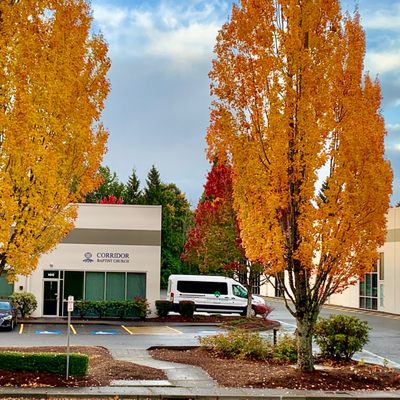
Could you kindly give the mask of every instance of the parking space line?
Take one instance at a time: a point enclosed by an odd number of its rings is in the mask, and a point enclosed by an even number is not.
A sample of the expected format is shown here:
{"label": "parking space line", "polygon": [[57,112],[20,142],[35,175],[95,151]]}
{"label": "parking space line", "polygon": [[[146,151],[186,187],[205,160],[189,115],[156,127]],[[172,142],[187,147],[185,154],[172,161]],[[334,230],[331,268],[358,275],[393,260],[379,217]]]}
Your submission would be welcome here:
{"label": "parking space line", "polygon": [[73,325],[71,324],[70,323],[70,327],[74,335],[78,334],[77,333]]}
{"label": "parking space line", "polygon": [[174,331],[179,334],[182,334],[182,332],[178,330],[171,327],[166,327],[168,328],[173,331]]}
{"label": "parking space line", "polygon": [[127,328],[123,325],[120,326],[123,328],[127,333],[128,331],[128,334],[132,335],[133,333]]}
{"label": "parking space line", "polygon": [[19,334],[22,334],[24,329],[24,324],[20,324]]}
{"label": "parking space line", "polygon": [[126,328],[134,335],[166,335],[171,334],[175,335],[178,334],[182,334],[182,332],[176,329],[168,327],[169,326],[148,326],[150,327],[142,326],[134,326],[136,327],[132,327]]}

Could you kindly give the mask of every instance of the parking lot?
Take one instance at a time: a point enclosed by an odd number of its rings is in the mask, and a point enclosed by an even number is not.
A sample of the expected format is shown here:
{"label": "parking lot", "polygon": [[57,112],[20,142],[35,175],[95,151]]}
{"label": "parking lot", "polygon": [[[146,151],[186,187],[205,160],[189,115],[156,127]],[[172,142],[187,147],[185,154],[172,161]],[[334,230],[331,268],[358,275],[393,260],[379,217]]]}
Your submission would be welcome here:
{"label": "parking lot", "polygon": [[[178,329],[166,326],[144,326],[112,325],[71,324],[70,335],[94,335],[98,336],[107,335],[179,335],[183,333]],[[1,334],[36,335],[50,336],[65,335],[67,334],[67,324],[22,324],[22,323],[17,326],[13,332],[1,332]]]}

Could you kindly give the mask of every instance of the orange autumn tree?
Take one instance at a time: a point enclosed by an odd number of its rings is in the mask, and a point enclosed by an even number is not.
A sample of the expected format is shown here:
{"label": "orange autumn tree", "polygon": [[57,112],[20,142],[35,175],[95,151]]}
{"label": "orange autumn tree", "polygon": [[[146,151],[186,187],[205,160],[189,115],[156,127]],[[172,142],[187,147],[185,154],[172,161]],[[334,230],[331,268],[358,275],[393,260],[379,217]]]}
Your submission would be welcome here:
{"label": "orange autumn tree", "polygon": [[10,281],[14,280],[17,274],[28,274],[36,268],[39,256],[53,248],[72,227],[77,208],[69,204],[79,201],[99,184],[96,173],[105,150],[107,133],[99,121],[109,87],[106,75],[110,64],[107,54],[107,47],[102,37],[90,33],[92,19],[89,5],[84,0],[26,0],[22,1],[0,1],[0,215],[1,219],[0,240],[0,273],[6,270]]}
{"label": "orange autumn tree", "polygon": [[284,289],[287,307],[297,322],[298,367],[305,372],[313,370],[312,342],[313,330],[321,307],[330,295],[341,291],[371,269],[377,258],[377,249],[385,240],[385,214],[388,210],[392,176],[390,166],[384,158],[384,122],[380,112],[381,95],[379,83],[363,73],[363,60],[365,52],[365,39],[358,14],[342,16],[338,0],[244,0],[233,6],[231,18],[219,31],[211,77],[211,92],[215,99],[212,106],[211,121],[207,137],[210,160],[217,156],[222,161],[225,154],[233,169],[233,197],[240,224],[242,241],[249,259],[264,264],[267,274],[274,275]]}

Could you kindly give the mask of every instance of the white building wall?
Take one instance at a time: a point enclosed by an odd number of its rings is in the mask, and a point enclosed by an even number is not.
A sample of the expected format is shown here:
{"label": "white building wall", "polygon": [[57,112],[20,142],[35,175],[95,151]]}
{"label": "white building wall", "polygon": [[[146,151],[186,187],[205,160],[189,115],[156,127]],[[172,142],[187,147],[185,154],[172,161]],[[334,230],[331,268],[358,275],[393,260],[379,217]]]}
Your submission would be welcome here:
{"label": "white building wall", "polygon": [[[146,297],[152,307],[152,311],[155,312],[154,301],[160,298],[161,221],[161,206],[102,205],[98,204],[79,204],[78,215],[74,229],[66,239],[67,243],[61,243],[52,251],[42,256],[37,269],[28,277],[20,276],[14,286],[15,291],[28,291],[34,294],[38,302],[38,306],[33,316],[38,317],[42,315],[44,286],[43,271],[75,271],[118,272],[146,273]],[[68,238],[77,234],[81,236],[93,237],[103,243],[68,243]],[[122,244],[115,243],[120,237],[127,241],[135,242],[136,240],[140,243],[145,235],[151,238],[146,240],[159,243],[147,244]],[[125,255],[124,260],[104,257],[105,253],[121,253]]]}
{"label": "white building wall", "polygon": [[[385,243],[378,251],[383,254],[384,260],[384,273],[383,280],[379,280],[380,275],[379,270],[380,266],[378,266],[378,311],[382,311],[396,314],[400,314],[400,290],[397,289],[400,287],[400,207],[390,209],[387,215],[387,235]],[[359,308],[360,304],[360,288],[358,284],[349,287],[341,293],[334,294],[328,299],[327,304],[337,305],[346,307]],[[270,283],[261,288],[260,293],[266,296],[275,296],[274,289]]]}

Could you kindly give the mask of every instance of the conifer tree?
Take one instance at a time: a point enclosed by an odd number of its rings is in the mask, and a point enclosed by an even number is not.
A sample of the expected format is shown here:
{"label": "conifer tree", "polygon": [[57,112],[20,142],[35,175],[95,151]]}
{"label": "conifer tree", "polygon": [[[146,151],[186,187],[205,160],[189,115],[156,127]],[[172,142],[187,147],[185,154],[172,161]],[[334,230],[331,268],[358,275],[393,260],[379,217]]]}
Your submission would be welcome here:
{"label": "conifer tree", "polygon": [[136,174],[136,170],[134,168],[125,186],[123,195],[124,203],[127,204],[141,204],[142,202],[142,193],[140,189],[140,181],[137,176]]}
{"label": "conifer tree", "polygon": [[161,196],[162,198],[162,185],[159,172],[153,164],[147,176],[146,182],[146,186],[144,190],[144,204],[153,205],[161,205],[162,203]]}

